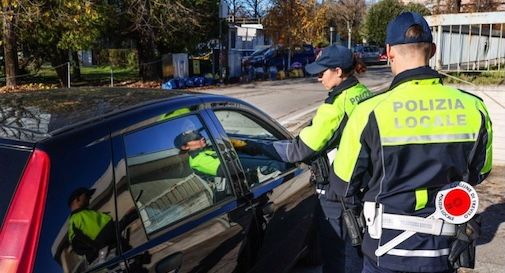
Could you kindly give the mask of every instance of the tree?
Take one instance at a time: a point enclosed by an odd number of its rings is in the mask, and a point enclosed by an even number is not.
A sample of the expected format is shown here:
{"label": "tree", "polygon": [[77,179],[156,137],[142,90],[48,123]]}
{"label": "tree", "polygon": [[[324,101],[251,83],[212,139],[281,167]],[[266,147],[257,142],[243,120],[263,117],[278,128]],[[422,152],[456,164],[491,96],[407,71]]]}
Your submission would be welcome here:
{"label": "tree", "polygon": [[372,6],[369,10],[365,18],[365,23],[363,26],[363,31],[368,40],[368,42],[380,45],[384,45],[386,36],[387,23],[404,11],[412,11],[417,12],[423,15],[430,15],[430,11],[421,4],[411,3],[404,5],[398,0],[383,0]]}
{"label": "tree", "polygon": [[229,14],[236,17],[245,17],[247,13],[245,10],[242,0],[226,0],[226,4],[228,5],[229,9]]}
{"label": "tree", "polygon": [[216,37],[218,19],[218,1],[206,0],[174,0],[170,1],[162,0],[141,1],[137,0],[125,0],[122,6],[124,15],[123,19],[127,22],[127,31],[131,37],[137,41],[137,45],[139,60],[139,74],[143,80],[159,79],[160,75],[160,51],[188,51],[197,45],[197,43],[208,39],[208,37]]}
{"label": "tree", "polygon": [[432,14],[431,13],[430,10],[425,7],[424,5],[417,3],[409,3],[404,7],[403,11],[407,11],[416,12],[424,16],[428,16]]}
{"label": "tree", "polygon": [[336,20],[337,32],[343,37],[349,38],[348,26],[351,28],[351,32],[359,38],[359,29],[362,21],[365,14],[365,0],[338,0],[333,10],[334,16]]}
{"label": "tree", "polygon": [[264,24],[267,34],[273,37],[276,42],[283,44],[287,43],[290,48],[293,44],[298,44],[310,42],[314,39],[316,29],[314,23],[310,21],[315,17],[315,0],[274,0],[272,3],[272,8],[270,9],[265,17]]}
{"label": "tree", "polygon": [[471,0],[467,1],[457,0],[450,0],[442,1],[438,0],[436,4],[433,9],[433,13],[436,14],[461,13],[460,12],[468,13],[479,12],[485,12],[496,11],[497,9],[504,2],[501,0]]}
{"label": "tree", "polygon": [[17,1],[12,0],[12,1],[6,0],[8,1],[1,1],[0,4],[2,11],[2,42],[4,53],[4,62],[6,82],[6,86],[11,87],[15,87],[17,84],[16,76],[17,76],[18,67],[17,36],[15,30],[15,26],[17,17],[15,12],[18,4]]}
{"label": "tree", "polygon": [[59,0],[34,0],[32,1],[26,1],[19,11],[19,31],[24,49],[32,55],[45,61],[49,61],[56,71],[62,85],[67,85],[67,66],[64,65],[69,61],[69,56],[71,52],[90,48],[100,35],[105,26],[111,23],[110,8],[105,1]]}
{"label": "tree", "polygon": [[364,30],[365,35],[367,38],[368,42],[383,45],[385,40],[386,34],[386,30],[388,22],[401,13],[403,6],[401,2],[397,0],[383,0],[372,6],[369,10],[367,15],[365,19]]}
{"label": "tree", "polygon": [[267,0],[243,0],[243,6],[248,14],[250,16],[255,18],[265,16],[266,12],[267,5],[269,1]]}

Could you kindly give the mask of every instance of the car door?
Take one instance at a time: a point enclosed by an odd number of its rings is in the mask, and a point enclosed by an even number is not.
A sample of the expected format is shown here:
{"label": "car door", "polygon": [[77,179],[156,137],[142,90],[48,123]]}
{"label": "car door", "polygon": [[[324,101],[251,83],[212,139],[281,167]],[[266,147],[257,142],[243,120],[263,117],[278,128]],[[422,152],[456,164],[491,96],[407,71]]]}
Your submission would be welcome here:
{"label": "car door", "polygon": [[[129,272],[182,272],[232,272],[239,269],[247,263],[241,256],[252,222],[252,211],[245,209],[248,205],[241,197],[241,189],[236,186],[236,177],[218,147],[223,144],[215,140],[203,116],[199,113],[198,108],[181,108],[159,114],[159,118],[149,117],[121,130],[113,139],[118,218],[122,219],[120,239],[124,242],[122,252],[128,268]],[[196,168],[190,159],[191,155],[176,144],[178,137],[190,131],[198,133],[205,141],[205,152],[218,162],[223,169],[222,175],[210,174]]]}
{"label": "car door", "polygon": [[[83,188],[94,190],[89,201],[88,209],[103,215],[108,215],[115,224],[117,220],[115,207],[114,184],[114,177],[112,165],[112,153],[108,127],[100,123],[83,126],[78,130],[74,130],[49,139],[38,145],[40,149],[46,151],[51,161],[50,180],[47,195],[46,208],[38,246],[37,260],[33,272],[40,273],[48,272],[93,273],[126,273],[123,261],[119,254],[119,246],[113,235],[107,240],[110,244],[100,249],[95,249],[95,255],[89,255],[87,251],[78,251],[75,242],[70,240],[69,221],[71,214],[70,197],[76,189]],[[87,217],[84,222],[96,219]]]}
{"label": "car door", "polygon": [[[313,188],[309,181],[310,175],[306,165],[302,164],[297,165],[282,162],[269,158],[264,155],[249,155],[235,150],[245,174],[251,196],[251,201],[262,221],[262,245],[254,266],[250,272],[283,272],[297,261],[295,260],[305,248],[307,235],[312,229],[316,200]],[[215,122],[222,127],[225,139],[236,139],[266,143],[291,138],[289,134],[278,124],[258,110],[245,105],[235,104],[227,104],[222,107],[216,106],[212,111],[215,116]]]}

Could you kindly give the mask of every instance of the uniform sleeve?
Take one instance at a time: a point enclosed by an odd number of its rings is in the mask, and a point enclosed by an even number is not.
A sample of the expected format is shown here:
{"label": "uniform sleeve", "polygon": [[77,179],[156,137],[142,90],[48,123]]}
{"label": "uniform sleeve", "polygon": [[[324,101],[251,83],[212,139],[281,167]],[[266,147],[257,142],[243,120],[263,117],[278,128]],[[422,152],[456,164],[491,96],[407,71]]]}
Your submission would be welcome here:
{"label": "uniform sleeve", "polygon": [[344,96],[338,96],[333,104],[324,104],[319,107],[310,125],[302,129],[298,137],[291,141],[280,141],[274,142],[273,146],[281,159],[286,162],[300,162],[309,159],[325,148],[336,132],[341,132],[347,120],[347,118],[343,104]]}
{"label": "uniform sleeve", "polygon": [[478,107],[482,117],[481,127],[477,141],[475,150],[471,159],[469,166],[469,174],[468,181],[472,184],[477,184],[481,182],[488,176],[491,171],[492,167],[492,144],[493,136],[492,125],[487,109],[482,101],[478,101]]}
{"label": "uniform sleeve", "polygon": [[336,178],[330,180],[330,185],[331,191],[341,196],[349,197],[357,194],[362,187],[364,179],[367,175],[368,168],[370,163],[370,149],[368,141],[366,140],[370,125],[368,119],[369,113],[355,110],[349,119],[349,121],[343,132],[342,138],[333,164],[333,170]]}

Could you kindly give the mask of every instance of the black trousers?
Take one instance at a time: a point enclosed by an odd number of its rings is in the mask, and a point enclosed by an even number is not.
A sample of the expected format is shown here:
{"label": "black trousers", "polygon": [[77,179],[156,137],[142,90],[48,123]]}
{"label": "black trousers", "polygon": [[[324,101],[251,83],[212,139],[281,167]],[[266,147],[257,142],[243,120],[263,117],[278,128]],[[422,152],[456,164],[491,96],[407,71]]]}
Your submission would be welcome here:
{"label": "black trousers", "polygon": [[342,207],[340,203],[328,201],[321,195],[320,202],[320,206],[318,206],[318,232],[320,239],[321,252],[323,260],[322,271],[324,273],[340,273],[361,272],[363,264],[363,260],[358,253],[358,249],[352,246],[342,221]]}

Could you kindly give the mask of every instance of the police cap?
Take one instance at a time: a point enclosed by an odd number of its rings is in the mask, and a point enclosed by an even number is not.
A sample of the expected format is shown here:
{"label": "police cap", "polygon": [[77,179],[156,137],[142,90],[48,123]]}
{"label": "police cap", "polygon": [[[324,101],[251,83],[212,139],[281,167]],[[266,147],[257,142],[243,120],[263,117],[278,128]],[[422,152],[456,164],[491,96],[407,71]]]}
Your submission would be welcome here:
{"label": "police cap", "polygon": [[331,45],[322,49],[320,54],[319,54],[314,62],[309,64],[305,66],[305,69],[308,73],[313,75],[318,74],[328,69],[338,67],[345,71],[350,69],[354,64],[353,58],[353,54],[348,48],[338,45]]}
{"label": "police cap", "polygon": [[68,206],[70,206],[73,200],[79,197],[80,195],[85,194],[86,194],[89,199],[94,193],[95,193],[96,189],[90,189],[82,187],[79,187],[71,193],[68,199]]}
{"label": "police cap", "polygon": [[[433,39],[431,30],[427,22],[422,15],[414,12],[403,12],[391,21],[389,23],[387,27],[386,43],[392,46],[400,44],[421,43],[432,43]],[[422,34],[416,37],[406,37],[407,30],[414,25],[419,25],[422,30]]]}
{"label": "police cap", "polygon": [[178,148],[179,148],[184,145],[188,142],[190,141],[199,140],[204,137],[197,131],[195,130],[189,130],[191,131],[186,131],[178,135],[174,140],[174,146]]}

